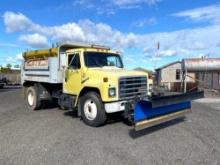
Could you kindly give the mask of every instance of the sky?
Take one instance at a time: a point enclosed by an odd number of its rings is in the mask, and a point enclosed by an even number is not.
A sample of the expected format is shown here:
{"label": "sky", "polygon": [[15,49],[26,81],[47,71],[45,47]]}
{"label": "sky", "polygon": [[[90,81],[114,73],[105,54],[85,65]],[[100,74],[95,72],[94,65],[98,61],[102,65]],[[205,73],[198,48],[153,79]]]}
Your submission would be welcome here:
{"label": "sky", "polygon": [[[42,1],[36,0],[9,0],[0,2],[0,65],[4,66],[9,63],[13,65],[20,64],[22,59],[22,51],[48,48],[57,43],[66,42],[78,42],[105,45],[121,52],[125,67],[129,69],[140,67],[152,70],[168,63],[186,58],[198,58],[206,56],[213,57],[220,57],[220,1],[212,0],[201,0],[197,1],[187,0],[111,0],[46,0]],[[160,48],[158,51],[158,42]]]}

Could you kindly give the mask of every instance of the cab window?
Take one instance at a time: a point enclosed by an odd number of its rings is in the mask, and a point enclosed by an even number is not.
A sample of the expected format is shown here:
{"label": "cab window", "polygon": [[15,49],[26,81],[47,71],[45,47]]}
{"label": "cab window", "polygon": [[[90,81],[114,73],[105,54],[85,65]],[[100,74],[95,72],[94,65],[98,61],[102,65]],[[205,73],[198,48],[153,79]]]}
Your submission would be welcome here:
{"label": "cab window", "polygon": [[69,69],[80,69],[81,68],[79,54],[69,54],[68,57],[68,65]]}
{"label": "cab window", "polygon": [[110,67],[108,66],[112,67],[123,68],[123,66],[120,56],[117,54],[106,53],[100,52],[84,52],[84,56],[85,64],[87,67]]}

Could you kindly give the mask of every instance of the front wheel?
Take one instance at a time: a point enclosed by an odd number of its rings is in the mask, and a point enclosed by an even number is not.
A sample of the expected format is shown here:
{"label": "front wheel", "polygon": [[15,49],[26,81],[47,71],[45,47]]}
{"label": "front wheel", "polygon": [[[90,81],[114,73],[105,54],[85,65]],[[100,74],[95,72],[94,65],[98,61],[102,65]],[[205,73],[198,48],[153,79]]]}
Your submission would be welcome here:
{"label": "front wheel", "polygon": [[103,104],[101,100],[99,95],[97,93],[93,92],[89,92],[80,98],[80,100],[79,105],[83,121],[84,121],[84,123],[90,126],[97,127],[103,125],[106,121],[106,115]]}

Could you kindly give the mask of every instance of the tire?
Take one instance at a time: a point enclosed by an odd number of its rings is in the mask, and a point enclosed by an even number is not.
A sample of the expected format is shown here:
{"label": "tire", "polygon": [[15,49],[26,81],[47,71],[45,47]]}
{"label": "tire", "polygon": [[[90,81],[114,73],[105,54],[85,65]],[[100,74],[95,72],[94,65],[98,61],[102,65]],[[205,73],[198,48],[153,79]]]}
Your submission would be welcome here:
{"label": "tire", "polygon": [[95,92],[89,92],[80,98],[79,103],[79,109],[81,112],[82,119],[84,123],[88,125],[93,127],[97,127],[103,125],[106,121],[107,118],[106,115],[104,108],[104,106],[101,100],[99,95]]}
{"label": "tire", "polygon": [[37,87],[33,86],[31,86],[27,88],[25,98],[26,104],[28,109],[34,111],[34,110],[38,110],[40,108],[41,104],[41,100],[40,100],[38,95],[38,91]]}

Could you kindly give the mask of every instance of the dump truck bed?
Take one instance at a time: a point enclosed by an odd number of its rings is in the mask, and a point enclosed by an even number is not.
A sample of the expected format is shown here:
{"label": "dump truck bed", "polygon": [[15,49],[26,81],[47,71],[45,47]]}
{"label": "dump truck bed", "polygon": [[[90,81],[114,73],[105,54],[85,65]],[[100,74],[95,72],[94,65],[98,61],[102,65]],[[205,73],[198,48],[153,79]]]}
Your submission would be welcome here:
{"label": "dump truck bed", "polygon": [[62,74],[62,70],[59,69],[58,64],[59,66],[58,56],[50,57],[50,56],[48,57],[40,58],[26,59],[23,63],[23,65],[21,73],[21,77],[22,83],[25,81],[45,82],[48,83],[62,83],[62,79],[63,75]]}
{"label": "dump truck bed", "polygon": [[26,81],[42,82],[55,84],[56,83],[62,83],[63,75],[62,69],[60,66],[60,58],[61,54],[59,51],[60,46],[56,48],[28,51],[23,53],[24,62],[21,71],[21,78],[22,84]]}

